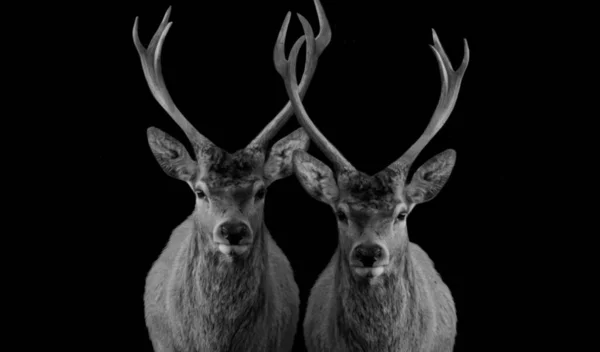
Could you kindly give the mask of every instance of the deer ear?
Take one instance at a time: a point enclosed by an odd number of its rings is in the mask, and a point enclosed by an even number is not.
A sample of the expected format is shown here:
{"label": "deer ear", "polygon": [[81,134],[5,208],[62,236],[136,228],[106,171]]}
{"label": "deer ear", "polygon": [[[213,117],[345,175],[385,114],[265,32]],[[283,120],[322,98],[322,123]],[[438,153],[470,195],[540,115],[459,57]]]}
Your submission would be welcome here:
{"label": "deer ear", "polygon": [[197,165],[188,153],[183,145],[174,138],[157,128],[152,127],[147,130],[148,141],[153,154],[164,171],[170,176],[187,182],[191,182],[197,173]]}
{"label": "deer ear", "polygon": [[299,150],[305,151],[308,147],[310,139],[303,128],[299,128],[274,144],[271,149],[269,157],[264,167],[264,173],[267,179],[271,182],[286,177],[290,176],[293,170],[292,163],[292,158],[294,151]]}
{"label": "deer ear", "polygon": [[455,163],[456,157],[456,151],[449,149],[430,159],[415,172],[410,183],[404,190],[405,196],[409,203],[416,204],[426,202],[432,199],[437,195],[448,179]]}
{"label": "deer ear", "polygon": [[331,205],[335,201],[339,194],[339,190],[334,178],[333,172],[329,167],[306,152],[299,150],[294,152],[293,159],[293,163],[294,171],[301,184],[308,193],[316,199]]}

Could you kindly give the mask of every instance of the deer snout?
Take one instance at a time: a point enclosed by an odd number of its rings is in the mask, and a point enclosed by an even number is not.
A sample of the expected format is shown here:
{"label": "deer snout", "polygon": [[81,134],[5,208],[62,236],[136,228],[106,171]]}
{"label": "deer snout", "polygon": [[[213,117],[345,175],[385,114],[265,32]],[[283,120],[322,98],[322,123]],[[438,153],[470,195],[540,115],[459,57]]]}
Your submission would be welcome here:
{"label": "deer snout", "polygon": [[228,221],[221,224],[217,230],[217,234],[219,238],[223,240],[221,244],[226,244],[234,246],[245,245],[249,244],[251,237],[251,233],[250,229],[246,223],[239,221]]}
{"label": "deer snout", "polygon": [[350,257],[350,264],[355,274],[361,277],[368,278],[376,278],[385,272],[385,267],[388,263],[389,257],[387,250],[382,246],[376,243],[362,243],[353,248]]}
{"label": "deer snout", "polygon": [[353,250],[351,256],[351,263],[353,266],[364,267],[368,268],[382,265],[386,258],[386,252],[384,248],[380,245],[375,243],[364,243],[356,246]]}

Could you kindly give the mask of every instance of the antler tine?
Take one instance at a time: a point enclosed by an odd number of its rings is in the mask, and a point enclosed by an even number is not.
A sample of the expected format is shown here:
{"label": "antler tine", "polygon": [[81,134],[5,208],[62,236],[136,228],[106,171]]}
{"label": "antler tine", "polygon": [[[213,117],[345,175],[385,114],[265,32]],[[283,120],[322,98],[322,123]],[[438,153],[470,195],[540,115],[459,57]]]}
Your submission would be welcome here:
{"label": "antler tine", "polygon": [[[313,75],[316,69],[318,59],[331,40],[331,30],[322,6],[318,0],[314,0],[317,11],[320,29],[318,36],[307,45],[306,56],[304,71],[299,88],[299,94],[301,100],[306,92]],[[291,102],[288,101],[282,109],[276,116],[258,135],[246,148],[252,148],[257,147],[264,148],[268,142],[280,129],[287,121],[294,111]],[[274,60],[277,71],[283,75],[287,64],[285,57],[284,48],[285,41],[291,13],[288,12],[279,33],[274,50]],[[306,19],[298,14],[305,33],[310,32],[312,35],[312,28]]]}
{"label": "antler tine", "polygon": [[138,33],[138,18],[135,19],[133,30],[133,40],[141,60],[143,71],[150,89],[155,98],[159,103],[183,130],[194,147],[198,156],[198,150],[208,145],[213,145],[210,141],[196,130],[176,107],[169,94],[163,79],[162,75],[160,62],[161,58],[161,51],[164,40],[173,22],[168,22],[169,16],[171,11],[171,7],[169,7],[159,27],[152,38],[148,48],[144,48],[140,41]]}
{"label": "antler tine", "polygon": [[443,48],[435,31],[432,29],[434,45],[430,45],[436,56],[439,65],[442,84],[440,97],[434,113],[429,123],[421,137],[404,153],[405,154],[390,166],[399,169],[407,169],[426,145],[435,135],[444,124],[450,115],[455,105],[460,88],[461,82],[469,61],[469,48],[466,39],[464,39],[464,55],[463,60],[458,70],[454,71],[450,61]]}
{"label": "antler tine", "polygon": [[307,51],[312,40],[312,32],[305,32],[305,36],[298,39],[291,50],[289,63],[286,72],[280,72],[284,79],[287,92],[294,109],[299,122],[313,140],[322,151],[334,164],[336,171],[346,171],[355,169],[348,161],[325,137],[317,128],[309,117],[303,106],[299,93],[299,88],[297,84],[296,69],[297,56],[300,48],[306,38],[308,44]]}

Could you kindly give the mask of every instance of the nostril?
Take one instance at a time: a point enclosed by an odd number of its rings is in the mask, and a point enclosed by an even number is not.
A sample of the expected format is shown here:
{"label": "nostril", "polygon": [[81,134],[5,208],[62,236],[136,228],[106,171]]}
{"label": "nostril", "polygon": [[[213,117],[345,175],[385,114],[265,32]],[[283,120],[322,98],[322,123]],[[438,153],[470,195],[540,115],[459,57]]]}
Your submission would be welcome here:
{"label": "nostril", "polygon": [[382,257],[383,252],[381,246],[360,246],[355,249],[355,258],[366,267],[370,267]]}
{"label": "nostril", "polygon": [[228,240],[229,244],[234,245],[238,245],[242,238],[243,237],[238,234],[236,233],[237,234],[232,234],[227,236],[226,239]]}
{"label": "nostril", "polygon": [[249,236],[249,231],[246,225],[242,223],[228,223],[221,226],[221,233],[222,237],[226,240],[232,245],[237,245],[245,238]]}
{"label": "nostril", "polygon": [[376,261],[374,257],[362,257],[361,260],[362,264],[366,267],[371,267],[375,262]]}

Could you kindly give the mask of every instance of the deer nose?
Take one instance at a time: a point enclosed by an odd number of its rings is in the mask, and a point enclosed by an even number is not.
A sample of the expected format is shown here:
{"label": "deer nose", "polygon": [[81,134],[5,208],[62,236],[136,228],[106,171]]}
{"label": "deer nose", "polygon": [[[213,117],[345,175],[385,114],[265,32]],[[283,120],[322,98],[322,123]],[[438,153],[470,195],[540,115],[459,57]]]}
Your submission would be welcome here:
{"label": "deer nose", "polygon": [[246,239],[250,236],[250,230],[246,224],[241,222],[224,222],[220,227],[219,232],[222,238],[228,241],[230,245],[237,245],[241,242]]}
{"label": "deer nose", "polygon": [[374,263],[381,259],[383,255],[383,249],[380,245],[374,244],[364,244],[357,246],[354,250],[353,256],[355,260],[361,263],[365,267],[372,267]]}

